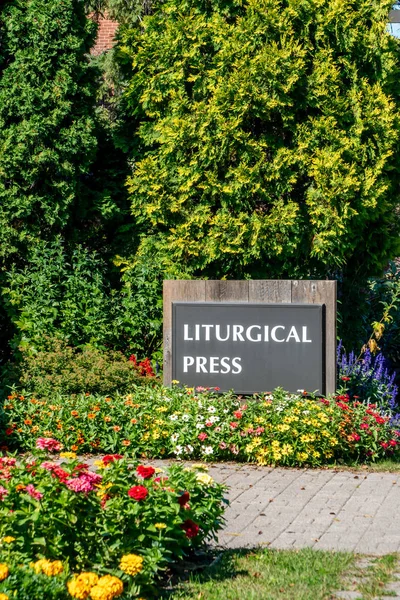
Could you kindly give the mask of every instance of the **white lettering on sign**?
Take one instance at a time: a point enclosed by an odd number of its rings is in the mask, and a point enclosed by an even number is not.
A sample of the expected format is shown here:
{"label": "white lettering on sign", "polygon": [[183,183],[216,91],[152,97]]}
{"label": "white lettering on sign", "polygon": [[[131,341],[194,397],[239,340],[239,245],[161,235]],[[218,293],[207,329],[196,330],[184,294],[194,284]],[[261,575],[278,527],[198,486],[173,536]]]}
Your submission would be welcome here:
{"label": "white lettering on sign", "polygon": [[248,341],[256,343],[264,342],[287,343],[312,343],[312,340],[308,338],[307,326],[302,326],[300,335],[300,329],[293,325],[289,327],[282,325],[276,325],[270,328],[270,325],[260,325],[256,324],[245,327],[237,324],[229,325],[225,325],[225,330],[221,332],[222,326],[218,324],[195,324],[194,329],[188,324],[184,324],[183,329],[183,337],[184,341],[204,341],[208,342],[214,339],[221,342],[226,342],[230,340],[234,342],[243,342]]}
{"label": "white lettering on sign", "polygon": [[[209,357],[199,356],[195,357],[191,356],[183,356],[183,373],[193,372],[197,373],[228,374],[226,373],[238,374],[242,372],[241,357],[236,357],[232,358],[228,357]],[[191,367],[195,367],[192,370]]]}

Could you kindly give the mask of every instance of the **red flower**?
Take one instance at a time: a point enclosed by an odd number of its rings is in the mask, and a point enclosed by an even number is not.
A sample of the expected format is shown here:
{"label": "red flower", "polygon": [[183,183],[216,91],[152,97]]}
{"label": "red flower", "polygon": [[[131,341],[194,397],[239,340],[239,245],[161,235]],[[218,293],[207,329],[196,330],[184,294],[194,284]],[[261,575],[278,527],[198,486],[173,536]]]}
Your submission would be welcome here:
{"label": "red flower", "polygon": [[348,380],[349,382],[351,378],[347,376],[343,376],[342,378],[341,376],[341,380],[347,382]]}
{"label": "red flower", "polygon": [[212,427],[213,425],[214,424],[210,421],[206,421],[205,423],[206,427]]}
{"label": "red flower", "polygon": [[70,476],[70,474],[60,467],[55,466],[51,471],[54,478],[58,478],[61,482],[65,482]]}
{"label": "red flower", "polygon": [[137,363],[137,359],[135,355],[133,353],[129,358],[128,360],[133,363],[133,364],[135,367]]}
{"label": "red flower", "polygon": [[230,427],[233,429],[237,428],[240,425],[236,422],[230,422]]}
{"label": "red flower", "polygon": [[397,441],[393,439],[392,439],[389,441],[389,445],[394,447],[395,446],[397,445]]}
{"label": "red flower", "polygon": [[146,487],[142,486],[134,486],[128,490],[128,495],[132,498],[138,501],[144,500],[147,496],[148,495],[148,491]]}
{"label": "red flower", "polygon": [[236,418],[238,419],[242,418],[242,412],[238,410],[239,411],[234,411],[234,413],[233,413]]}
{"label": "red flower", "polygon": [[140,375],[145,376],[154,377],[155,375],[150,361],[148,357],[146,359],[138,363],[138,368]]}
{"label": "red flower", "polygon": [[360,425],[360,429],[364,429],[365,430],[369,429],[369,425],[366,423],[361,423]]}
{"label": "red flower", "polygon": [[348,394],[344,394],[346,395],[338,395],[336,398],[336,399],[346,403],[349,402],[350,399]]}
{"label": "red flower", "polygon": [[376,418],[375,416],[376,423],[379,424],[384,424],[386,420],[385,418],[378,416]]}
{"label": "red flower", "polygon": [[148,479],[152,477],[155,472],[155,469],[151,466],[147,466],[139,465],[136,470],[137,474],[144,479]]}
{"label": "red flower", "polygon": [[214,387],[215,392],[216,391],[219,391],[220,389],[220,387]]}
{"label": "red flower", "polygon": [[359,437],[361,436],[356,433],[352,433],[354,434],[351,434],[352,439],[356,441],[358,441],[362,438]]}
{"label": "red flower", "polygon": [[385,449],[387,449],[389,445],[388,443],[384,442],[380,442],[380,446],[384,448]]}
{"label": "red flower", "polygon": [[185,491],[178,499],[178,504],[182,507],[184,507],[188,502],[190,498],[190,496],[189,492]]}
{"label": "red flower", "polygon": [[198,435],[198,439],[201,441],[204,441],[208,437],[206,433],[203,432]]}
{"label": "red flower", "polygon": [[13,433],[13,429],[11,428],[7,428],[5,432],[8,436],[12,434]]}
{"label": "red flower", "polygon": [[195,537],[198,535],[199,529],[199,525],[190,519],[187,519],[181,526],[184,531],[185,531],[186,537],[190,539]]}
{"label": "red flower", "polygon": [[123,456],[118,454],[108,454],[110,455],[105,455],[102,460],[103,464],[106,465],[115,461],[123,458]]}

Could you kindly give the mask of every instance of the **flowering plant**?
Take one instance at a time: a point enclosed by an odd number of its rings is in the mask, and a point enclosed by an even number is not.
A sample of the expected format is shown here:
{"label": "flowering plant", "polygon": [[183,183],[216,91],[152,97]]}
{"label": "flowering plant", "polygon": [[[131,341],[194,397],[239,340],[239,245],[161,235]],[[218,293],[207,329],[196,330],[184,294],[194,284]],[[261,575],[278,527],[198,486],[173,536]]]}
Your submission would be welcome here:
{"label": "flowering plant", "polygon": [[[6,400],[5,411],[8,418],[5,439],[8,446],[21,449],[35,448],[37,436],[46,437],[56,436],[65,449],[76,452],[99,451],[132,455],[138,457],[164,458],[169,457],[208,460],[237,460],[289,466],[309,465],[316,466],[335,461],[348,462],[374,460],[397,452],[397,429],[391,425],[392,412],[382,410],[374,404],[362,403],[343,393],[331,398],[318,398],[304,392],[289,394],[281,389],[244,400],[230,393],[218,394],[213,390],[183,388],[175,385],[171,388],[156,387],[151,389],[136,388],[127,396],[104,397],[96,396],[55,397],[50,401],[15,395]],[[130,487],[132,495],[144,495],[139,486],[145,486],[146,479],[144,470]],[[368,429],[372,434],[359,426],[370,420],[370,409],[378,416]]]}
{"label": "flowering plant", "polygon": [[341,342],[340,342],[337,349],[337,359],[340,390],[343,393],[348,393],[350,397],[355,397],[365,403],[376,403],[381,410],[398,412],[397,401],[398,388],[395,383],[396,373],[391,373],[388,363],[382,353],[373,355],[368,347],[359,358],[354,352],[346,353]]}
{"label": "flowering plant", "polygon": [[[70,569],[75,573],[68,581],[69,594],[76,598],[90,597],[94,600],[109,600],[122,594],[122,589],[132,597],[139,596],[142,590],[150,589],[156,576],[170,561],[178,559],[189,549],[199,545],[207,538],[214,537],[222,522],[224,488],[209,477],[202,466],[185,468],[181,465],[173,465],[167,472],[115,455],[108,455],[98,462],[96,473],[75,458],[61,456],[62,462],[46,459],[38,453],[32,461],[20,461],[11,456],[0,457],[0,563],[5,565],[32,564],[36,573],[51,576],[65,574]],[[8,593],[12,580],[7,574],[0,586],[0,592]],[[140,496],[130,493],[133,488],[143,490]],[[88,579],[85,573],[94,571],[94,576]]]}

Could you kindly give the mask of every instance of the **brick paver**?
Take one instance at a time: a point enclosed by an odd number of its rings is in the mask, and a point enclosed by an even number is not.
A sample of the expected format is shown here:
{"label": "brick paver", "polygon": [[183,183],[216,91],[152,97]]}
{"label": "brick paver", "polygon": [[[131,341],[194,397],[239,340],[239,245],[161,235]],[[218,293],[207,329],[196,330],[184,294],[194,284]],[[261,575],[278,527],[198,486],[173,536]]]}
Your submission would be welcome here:
{"label": "brick paver", "polygon": [[354,551],[365,554],[381,555],[400,550],[400,473],[375,473],[325,470],[285,469],[262,467],[247,465],[219,464],[210,467],[210,473],[216,480],[229,486],[228,496],[230,505],[226,512],[226,525],[218,538],[220,545],[230,548],[249,547],[260,545],[275,548],[294,548],[309,547],[333,550]]}

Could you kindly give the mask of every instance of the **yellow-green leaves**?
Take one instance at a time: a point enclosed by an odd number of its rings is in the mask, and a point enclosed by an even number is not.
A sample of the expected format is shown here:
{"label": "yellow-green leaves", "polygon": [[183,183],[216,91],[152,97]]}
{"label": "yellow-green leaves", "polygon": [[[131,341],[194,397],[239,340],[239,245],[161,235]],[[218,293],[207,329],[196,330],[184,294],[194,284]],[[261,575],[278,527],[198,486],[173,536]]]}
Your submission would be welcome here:
{"label": "yellow-green leaves", "polygon": [[[176,271],[194,276],[239,277],[327,276],[339,269],[365,276],[379,268],[398,247],[398,237],[391,234],[399,188],[397,148],[399,141],[398,117],[399,99],[395,74],[399,66],[398,44],[384,32],[391,2],[338,0],[328,3],[317,0],[290,0],[284,4],[276,0],[234,1],[166,0],[139,28],[126,31],[122,38],[123,49],[130,49],[133,66],[125,97],[127,109],[136,120],[137,150],[128,184],[133,215],[144,227],[138,256],[156,255],[160,263],[173,264]],[[384,245],[377,243],[377,236],[386,237]]]}

